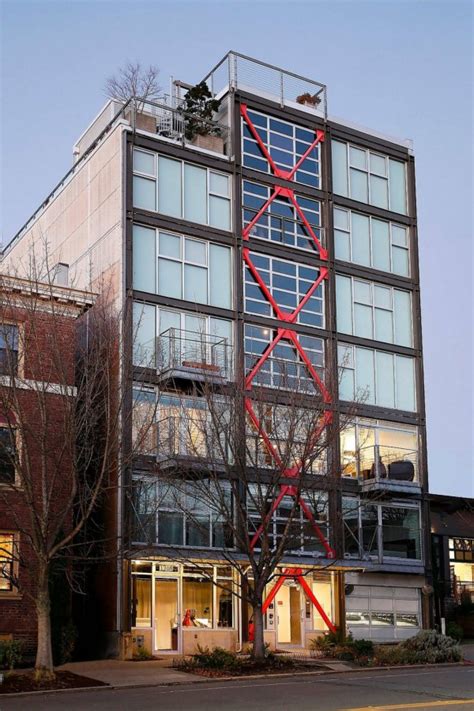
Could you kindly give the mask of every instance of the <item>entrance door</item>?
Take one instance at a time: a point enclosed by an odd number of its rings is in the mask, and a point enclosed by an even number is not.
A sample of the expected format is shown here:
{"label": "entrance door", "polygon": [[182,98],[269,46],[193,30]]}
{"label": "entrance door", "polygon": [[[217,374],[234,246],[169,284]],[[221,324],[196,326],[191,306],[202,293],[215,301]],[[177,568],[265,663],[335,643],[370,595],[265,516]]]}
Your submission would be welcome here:
{"label": "entrance door", "polygon": [[154,641],[155,651],[165,652],[168,651],[178,651],[179,641],[178,635],[180,626],[178,600],[178,579],[173,579],[155,578],[154,597]]}
{"label": "entrance door", "polygon": [[291,581],[287,581],[281,587],[276,597],[277,633],[277,640],[278,644],[284,644],[301,645],[302,641],[301,624],[302,613],[301,606],[301,592],[298,584]]}

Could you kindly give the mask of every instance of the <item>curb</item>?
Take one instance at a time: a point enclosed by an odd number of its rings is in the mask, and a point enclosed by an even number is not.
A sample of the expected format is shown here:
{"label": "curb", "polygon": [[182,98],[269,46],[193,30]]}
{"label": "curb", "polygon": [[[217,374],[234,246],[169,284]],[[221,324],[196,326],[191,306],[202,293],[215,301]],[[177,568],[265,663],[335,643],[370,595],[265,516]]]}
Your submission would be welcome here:
{"label": "curb", "polygon": [[151,683],[133,683],[121,685],[105,684],[98,686],[45,690],[0,694],[0,702],[12,698],[35,696],[42,696],[47,694],[78,693],[83,692],[112,690],[117,691],[125,689],[166,687],[179,686],[187,684],[193,684],[234,681],[241,681],[257,679],[294,677],[307,676],[324,676],[368,672],[375,672],[404,669],[424,669],[450,667],[474,666],[474,661],[467,661],[461,662],[384,666],[359,668],[339,670],[327,670],[295,672],[286,672],[267,674],[259,674],[236,676],[204,677],[197,679]]}

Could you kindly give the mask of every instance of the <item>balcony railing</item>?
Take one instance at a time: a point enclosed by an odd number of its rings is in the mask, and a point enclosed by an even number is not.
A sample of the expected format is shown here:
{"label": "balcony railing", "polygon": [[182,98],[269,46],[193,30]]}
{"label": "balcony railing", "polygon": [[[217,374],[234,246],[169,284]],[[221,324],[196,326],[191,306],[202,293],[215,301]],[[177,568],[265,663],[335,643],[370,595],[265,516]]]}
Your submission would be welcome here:
{"label": "balcony railing", "polygon": [[422,530],[417,528],[413,529],[403,525],[389,524],[380,525],[375,523],[363,523],[361,527],[354,519],[344,520],[344,537],[345,557],[350,558],[372,560],[381,563],[394,559],[407,561],[411,561],[416,564],[422,560]]}
{"label": "balcony railing", "polygon": [[[311,458],[308,454],[308,448],[310,433],[308,430],[306,441],[298,441],[292,438],[290,442],[276,439],[270,435],[270,441],[277,454],[286,466],[290,467],[294,462],[304,460],[305,466],[305,473],[309,473],[317,475],[323,475],[327,473],[327,466],[325,454],[321,453],[319,457]],[[251,434],[246,437],[247,459],[247,465],[251,467],[266,469],[278,469],[274,459],[265,444],[263,437]]]}
{"label": "balcony railing", "polygon": [[418,451],[399,447],[380,445],[375,445],[361,448],[356,459],[357,474],[362,481],[364,489],[383,488],[401,490],[419,488]]}
{"label": "balcony railing", "polygon": [[286,70],[241,54],[231,50],[204,78],[210,89],[213,96],[223,95],[229,88],[258,94],[282,105],[310,111],[327,118],[327,106],[326,85]]}
{"label": "balcony railing", "polygon": [[157,422],[157,456],[159,461],[164,462],[171,460],[184,459],[192,461],[201,460],[214,463],[228,462],[230,459],[227,452],[225,434],[225,430],[220,436],[211,423],[210,414],[206,409],[167,416]]}
{"label": "balcony railing", "polygon": [[156,341],[156,363],[159,374],[165,377],[181,377],[194,380],[214,383],[221,381],[229,381],[232,377],[233,349],[226,338],[184,330],[171,328],[159,335]]}

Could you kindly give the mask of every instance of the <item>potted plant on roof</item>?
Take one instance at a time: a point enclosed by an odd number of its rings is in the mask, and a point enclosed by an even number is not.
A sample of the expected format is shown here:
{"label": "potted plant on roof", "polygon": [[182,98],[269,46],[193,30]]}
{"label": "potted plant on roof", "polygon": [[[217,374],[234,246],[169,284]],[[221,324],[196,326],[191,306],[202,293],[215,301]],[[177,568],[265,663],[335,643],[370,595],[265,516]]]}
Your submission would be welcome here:
{"label": "potted plant on roof", "polygon": [[321,102],[321,98],[317,94],[311,95],[308,91],[296,97],[297,103],[303,105],[313,108],[317,108]]}
{"label": "potted plant on roof", "polygon": [[194,145],[216,152],[224,153],[224,140],[222,136],[222,129],[214,123],[214,117],[219,108],[220,102],[213,98],[207,83],[203,81],[188,90],[184,97],[184,101],[180,109],[184,116],[185,122],[185,137]]}

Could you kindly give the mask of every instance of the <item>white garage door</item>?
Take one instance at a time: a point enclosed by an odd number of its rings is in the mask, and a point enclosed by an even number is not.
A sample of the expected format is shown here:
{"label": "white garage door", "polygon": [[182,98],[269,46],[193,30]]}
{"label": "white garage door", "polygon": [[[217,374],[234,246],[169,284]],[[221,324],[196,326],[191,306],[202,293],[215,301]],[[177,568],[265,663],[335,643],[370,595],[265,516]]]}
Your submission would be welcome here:
{"label": "white garage door", "polygon": [[379,641],[403,640],[416,634],[421,628],[421,609],[420,590],[416,588],[355,585],[352,593],[346,595],[346,621],[348,630],[356,638],[364,638]]}

